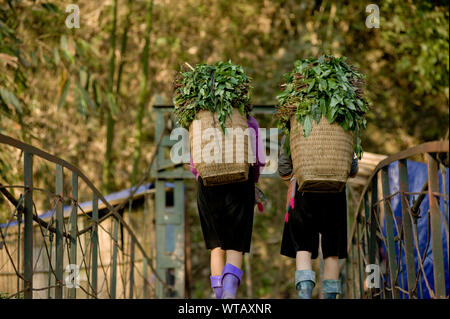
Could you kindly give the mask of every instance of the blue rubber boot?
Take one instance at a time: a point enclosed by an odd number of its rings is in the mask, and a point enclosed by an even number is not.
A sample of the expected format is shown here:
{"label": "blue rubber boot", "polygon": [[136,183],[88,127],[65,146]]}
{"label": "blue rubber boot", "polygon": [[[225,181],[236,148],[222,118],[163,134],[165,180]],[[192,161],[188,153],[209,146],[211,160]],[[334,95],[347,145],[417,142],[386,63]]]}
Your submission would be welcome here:
{"label": "blue rubber boot", "polygon": [[295,286],[298,292],[298,295],[299,299],[311,299],[312,297],[312,291],[315,286],[315,272],[311,270],[297,270],[295,273]]}
{"label": "blue rubber boot", "polygon": [[340,280],[335,280],[325,279],[323,280],[322,289],[322,294],[324,299],[337,299],[337,295],[341,294],[341,284]]}
{"label": "blue rubber boot", "polygon": [[211,286],[215,294],[216,299],[222,299],[223,291],[222,280],[222,276],[220,275],[218,276],[210,276]]}
{"label": "blue rubber boot", "polygon": [[231,264],[227,263],[224,268],[222,274],[222,280],[223,292],[222,299],[235,299],[236,297],[237,290],[240,284],[243,272],[242,270]]}

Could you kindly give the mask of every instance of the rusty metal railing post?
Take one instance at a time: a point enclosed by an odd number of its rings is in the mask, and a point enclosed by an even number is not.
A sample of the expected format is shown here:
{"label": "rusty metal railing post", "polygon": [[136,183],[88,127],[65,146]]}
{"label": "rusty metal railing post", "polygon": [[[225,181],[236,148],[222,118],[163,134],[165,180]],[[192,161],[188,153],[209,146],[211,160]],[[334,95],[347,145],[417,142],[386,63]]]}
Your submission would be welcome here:
{"label": "rusty metal railing post", "polygon": [[33,299],[33,279],[32,281],[33,273],[33,224],[33,155],[28,152],[24,152],[24,184],[25,188],[24,215],[24,257],[23,261],[24,279],[24,290],[25,288],[24,297],[26,299]]}
{"label": "rusty metal railing post", "polygon": [[143,257],[143,299],[147,299],[148,298],[148,294],[147,290],[148,286],[148,279],[147,262],[147,258]]}
{"label": "rusty metal railing post", "polygon": [[112,234],[113,245],[112,250],[112,262],[111,275],[110,282],[111,280],[110,289],[110,293],[111,299],[115,299],[116,297],[116,292],[117,266],[118,238],[118,227],[119,223],[117,219],[118,218],[113,217],[112,226],[113,227]]}
{"label": "rusty metal railing post", "polygon": [[445,278],[443,256],[443,245],[441,227],[441,215],[438,198],[435,194],[439,193],[438,176],[438,167],[437,160],[431,155],[428,153],[426,154],[428,174],[428,182],[429,186],[428,189],[431,225],[432,253],[433,251],[433,269],[435,293],[436,298],[446,298]]}
{"label": "rusty metal railing post", "polygon": [[[364,247],[365,251],[365,255],[367,255],[369,251],[370,239],[369,235],[370,233],[370,211],[368,198],[368,194],[369,193],[365,192],[363,201],[364,207],[365,216],[364,221],[364,227],[366,236],[365,237]],[[371,300],[372,296],[372,289],[368,289],[368,296]],[[365,272],[365,267],[364,270]]]}
{"label": "rusty metal railing post", "polygon": [[414,255],[413,238],[413,221],[412,221],[408,211],[409,203],[409,196],[404,192],[409,192],[409,186],[407,166],[407,160],[403,159],[398,161],[399,174],[400,186],[400,191],[402,211],[402,219],[403,231],[404,235],[406,268],[408,289],[409,295],[410,300],[413,296],[413,290],[415,285],[416,279],[416,271]]}
{"label": "rusty metal railing post", "polygon": [[357,226],[356,224],[357,230],[356,248],[357,252],[357,258],[359,274],[359,292],[361,300],[364,296],[364,292],[363,273],[364,275],[363,269],[363,265],[360,247],[361,247],[361,233],[360,229],[361,223],[361,216],[359,215],[357,219]]}
{"label": "rusty metal railing post", "polygon": [[369,249],[369,263],[371,264],[375,264],[375,260],[376,240],[376,226],[377,228],[376,218],[377,210],[375,204],[378,200],[378,177],[379,176],[375,175],[372,180],[371,208],[370,225]]}
{"label": "rusty metal railing post", "polygon": [[351,268],[350,261],[350,256],[349,254],[345,261],[345,287],[345,291],[344,293],[347,299],[350,299],[350,266]]}
{"label": "rusty metal railing post", "polygon": [[98,197],[94,192],[92,202],[92,221],[93,225],[91,234],[92,254],[92,261],[91,265],[92,269],[91,281],[92,285],[92,292],[95,297],[97,297],[97,283],[98,261]]}
{"label": "rusty metal railing post", "polygon": [[[22,210],[18,209],[17,214],[17,269],[20,274],[21,272],[21,232],[22,214]],[[17,292],[18,292],[22,289],[20,289],[22,281],[20,277],[18,275],[17,277]]]}
{"label": "rusty metal railing post", "polygon": [[[49,245],[48,264],[49,262],[47,273],[48,286],[47,293],[47,298],[50,299],[52,295],[52,288],[50,287],[52,282],[53,273],[53,269],[52,265],[53,261],[53,239],[54,235],[50,232],[48,235],[49,237]],[[53,215],[50,222],[50,224],[53,224]]]}
{"label": "rusty metal railing post", "polygon": [[357,260],[355,254],[355,241],[353,238],[352,243],[351,257],[352,263],[352,289],[353,299],[356,299],[357,297],[356,289],[357,279],[356,273],[357,271]]}
{"label": "rusty metal railing post", "polygon": [[57,196],[56,213],[56,247],[55,251],[56,257],[55,272],[56,278],[55,299],[63,299],[63,288],[62,284],[63,270],[63,259],[64,255],[63,244],[63,225],[64,221],[63,210],[63,169],[61,165],[56,165],[56,192]]}
{"label": "rusty metal railing post", "polygon": [[[70,233],[71,237],[70,246],[70,260],[71,264],[77,264],[77,218],[78,206],[77,208],[78,196],[78,176],[74,171],[72,174],[72,198],[73,200],[72,205],[72,209],[70,217],[70,222],[71,228]],[[69,298],[74,299],[76,298],[76,289],[77,288],[73,287],[69,289]]]}
{"label": "rusty metal railing post", "polygon": [[[369,245],[369,264],[376,264],[376,252],[378,252],[377,235],[377,227],[378,209],[376,204],[378,200],[378,174],[375,174],[372,179],[371,187],[372,187],[371,193],[370,216],[370,233],[368,247]],[[371,288],[371,293],[372,299],[375,294],[377,294],[377,298],[380,298],[381,286],[381,278],[377,278],[378,280],[379,288]]]}
{"label": "rusty metal railing post", "polygon": [[394,216],[390,204],[390,190],[389,185],[388,166],[383,167],[381,172],[382,180],[382,188],[384,200],[384,208],[385,224],[387,243],[386,242],[388,257],[388,265],[389,275],[392,292],[392,299],[399,299],[399,294],[398,289],[395,288],[397,279],[397,271],[396,256],[394,236],[393,220]]}
{"label": "rusty metal railing post", "polygon": [[115,219],[113,216],[113,248],[112,259],[111,278],[111,282],[110,291],[111,299],[116,299],[117,274],[117,247],[118,243],[117,242],[118,238],[119,226],[119,222],[116,217]]}
{"label": "rusty metal railing post", "polygon": [[134,266],[135,260],[135,242],[133,238],[131,238],[130,257],[130,275],[129,279],[130,283],[129,294],[129,299],[131,299],[133,298],[134,282],[134,270],[135,264]]}

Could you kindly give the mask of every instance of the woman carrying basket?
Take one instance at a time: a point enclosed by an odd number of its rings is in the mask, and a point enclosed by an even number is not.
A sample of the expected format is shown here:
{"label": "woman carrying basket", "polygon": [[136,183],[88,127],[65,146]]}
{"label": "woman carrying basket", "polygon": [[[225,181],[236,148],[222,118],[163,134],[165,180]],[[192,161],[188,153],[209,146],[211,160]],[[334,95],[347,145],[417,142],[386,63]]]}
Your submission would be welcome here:
{"label": "woman carrying basket", "polygon": [[[322,285],[322,294],[325,299],[336,299],[337,295],[341,293],[339,275],[339,259],[347,258],[347,207],[345,190],[340,192],[321,193],[303,192],[298,191],[297,181],[293,171],[292,158],[286,154],[282,146],[278,162],[278,173],[289,186],[287,197],[285,223],[281,247],[281,254],[296,259],[295,286],[300,299],[310,299],[316,282],[316,276],[312,268],[312,259],[318,258],[319,232],[321,236],[321,247],[324,260],[324,279]],[[354,178],[358,171],[358,160],[354,154],[349,176]],[[285,138],[284,136],[280,145],[284,145]]]}
{"label": "woman carrying basket", "polygon": [[[318,257],[319,237],[324,261],[324,279],[322,283],[323,298],[334,298],[340,293],[339,268],[339,259],[347,258],[347,203],[344,189],[347,178],[355,176],[358,170],[357,158],[361,158],[362,152],[361,137],[367,123],[366,115],[369,110],[368,102],[364,96],[364,75],[356,68],[346,62],[346,57],[337,57],[324,55],[294,61],[294,69],[285,76],[286,81],[283,92],[276,96],[280,103],[278,107],[279,128],[287,135],[282,142],[283,147],[279,157],[279,174],[289,185],[287,199],[285,223],[281,247],[281,254],[296,259],[295,285],[299,298],[311,298],[316,279],[310,260]],[[289,135],[289,148],[293,158],[284,152],[285,140]]]}
{"label": "woman carrying basket", "polygon": [[[259,126],[256,120],[248,114],[251,110],[250,93],[250,79],[241,66],[226,62],[219,61],[213,65],[199,64],[189,70],[178,73],[175,80],[174,109],[178,124],[183,127],[189,127],[191,150],[191,170],[197,180],[197,203],[203,235],[207,249],[211,250],[211,284],[217,299],[226,299],[235,298],[243,274],[241,267],[243,254],[250,250],[255,200],[259,194],[255,186],[264,165],[265,150],[259,132]],[[212,131],[215,142],[220,140],[222,144],[209,142]],[[213,145],[214,157],[207,159],[202,157],[211,155],[211,145]],[[233,135],[229,130],[227,135],[228,128],[232,128]],[[227,149],[232,144],[232,152]],[[232,161],[235,152],[236,162]],[[202,135],[202,127],[206,129]],[[224,134],[216,134],[221,130]],[[244,143],[238,145],[238,140]],[[197,118],[198,122],[193,121]]]}
{"label": "woman carrying basket", "polygon": [[197,203],[203,235],[207,249],[211,251],[210,263],[211,271],[210,282],[215,294],[216,299],[234,299],[242,278],[243,272],[241,268],[243,254],[250,251],[256,190],[255,185],[265,164],[265,151],[259,131],[259,125],[255,118],[248,116],[247,121],[250,132],[252,148],[257,161],[250,166],[248,179],[246,181],[213,186],[205,186],[195,167],[191,156],[190,168],[197,180]]}

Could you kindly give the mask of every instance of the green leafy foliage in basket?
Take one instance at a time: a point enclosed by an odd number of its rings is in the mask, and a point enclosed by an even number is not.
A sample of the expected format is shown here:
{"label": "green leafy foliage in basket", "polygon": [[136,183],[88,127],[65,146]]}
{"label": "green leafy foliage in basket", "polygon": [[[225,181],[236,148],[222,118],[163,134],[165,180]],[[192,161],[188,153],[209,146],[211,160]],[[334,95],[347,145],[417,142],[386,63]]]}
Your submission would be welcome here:
{"label": "green leafy foliage in basket", "polygon": [[309,136],[314,121],[318,124],[323,116],[331,123],[336,122],[347,131],[353,131],[355,135],[354,151],[360,159],[363,151],[361,144],[361,133],[367,126],[365,115],[369,110],[368,104],[363,95],[364,77],[357,69],[346,63],[346,57],[337,58],[332,56],[324,55],[319,58],[312,58],[297,60],[294,64],[294,70],[285,75],[286,82],[284,91],[277,96],[279,103],[277,111],[279,129],[285,134],[289,135],[289,121],[294,114],[298,122],[302,124],[305,138]]}
{"label": "green leafy foliage in basket", "polygon": [[174,103],[175,107],[174,111],[178,124],[182,127],[188,128],[190,124],[195,118],[196,113],[201,110],[208,110],[216,114],[223,131],[225,132],[225,122],[227,117],[231,117],[233,108],[237,108],[241,114],[247,115],[251,109],[249,89],[250,91],[250,79],[246,74],[241,66],[233,64],[229,61],[227,62],[218,62],[214,65],[202,64],[197,65],[191,70],[181,72],[176,76],[175,81]]}

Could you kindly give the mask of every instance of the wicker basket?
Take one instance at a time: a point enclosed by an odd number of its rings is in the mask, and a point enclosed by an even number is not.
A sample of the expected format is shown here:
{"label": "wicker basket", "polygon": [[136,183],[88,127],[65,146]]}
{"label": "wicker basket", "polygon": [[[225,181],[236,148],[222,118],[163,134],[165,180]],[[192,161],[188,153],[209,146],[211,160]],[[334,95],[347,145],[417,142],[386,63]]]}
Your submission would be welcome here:
{"label": "wicker basket", "polygon": [[318,124],[313,121],[313,126],[309,136],[306,139],[303,134],[303,127],[293,116],[291,119],[290,146],[294,172],[297,178],[299,187],[299,191],[308,192],[338,192],[343,190],[349,175],[353,154],[353,133],[347,132],[337,123],[330,124],[324,116]]}
{"label": "wicker basket", "polygon": [[[240,140],[236,137],[232,140],[229,138],[226,144],[226,136],[230,137],[229,133],[224,134],[217,118],[217,114],[204,110],[197,112],[196,117],[201,125],[201,130],[194,129],[194,122],[192,122],[189,129],[191,153],[195,167],[202,179],[205,186],[211,186],[246,181],[248,178],[249,169],[248,156],[253,156],[249,139],[244,133],[248,126],[245,116],[240,114],[237,109],[233,109],[231,120],[227,117],[225,125],[226,128],[242,128],[242,134],[238,134],[243,143],[236,143]],[[221,155],[217,156],[212,162],[205,161],[205,155],[211,154],[215,154],[215,150],[211,151],[211,146],[221,148]],[[214,128],[217,135],[209,136],[209,139],[203,140],[201,135],[207,128]]]}

